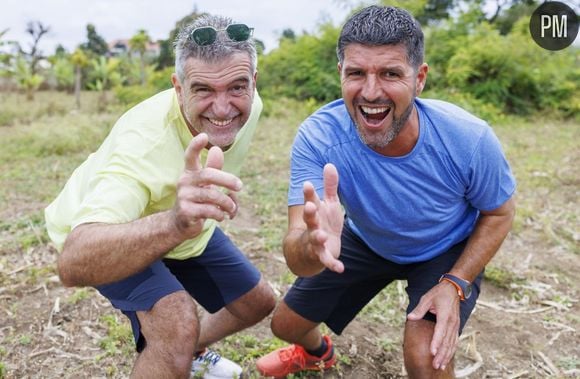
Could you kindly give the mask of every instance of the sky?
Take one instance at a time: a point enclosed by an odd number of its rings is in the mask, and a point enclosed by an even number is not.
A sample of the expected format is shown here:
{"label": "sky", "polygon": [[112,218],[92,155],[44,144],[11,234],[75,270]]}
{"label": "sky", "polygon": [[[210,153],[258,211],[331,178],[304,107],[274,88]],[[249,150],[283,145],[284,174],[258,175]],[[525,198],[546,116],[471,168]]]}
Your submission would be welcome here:
{"label": "sky", "polygon": [[254,37],[263,41],[268,51],[276,47],[278,39],[284,29],[290,28],[300,35],[303,31],[314,32],[322,21],[329,20],[338,25],[345,19],[349,10],[349,0],[160,0],[1,0],[2,5],[0,15],[0,32],[9,29],[2,39],[16,41],[27,49],[32,39],[25,31],[28,21],[40,21],[44,25],[50,27],[50,32],[41,39],[40,47],[45,55],[53,54],[57,45],[61,44],[69,51],[73,50],[81,43],[86,42],[86,25],[90,23],[94,24],[97,32],[108,42],[117,39],[130,38],[140,29],[145,29],[153,40],[166,39],[178,20],[187,15],[196,7],[198,11],[228,16],[236,21],[245,23],[254,28]]}

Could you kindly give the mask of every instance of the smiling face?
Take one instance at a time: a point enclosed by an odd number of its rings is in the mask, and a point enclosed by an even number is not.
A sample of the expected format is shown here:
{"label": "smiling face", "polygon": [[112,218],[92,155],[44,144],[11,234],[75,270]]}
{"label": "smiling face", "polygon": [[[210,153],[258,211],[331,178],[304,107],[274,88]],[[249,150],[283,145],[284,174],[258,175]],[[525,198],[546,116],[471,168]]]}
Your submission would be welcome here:
{"label": "smiling face", "polygon": [[172,81],[177,94],[181,111],[193,136],[203,132],[207,134],[211,145],[226,148],[233,144],[237,134],[247,121],[250,115],[254,93],[256,78],[251,60],[248,54],[241,52],[233,54],[223,61],[209,63],[195,58],[189,58],[185,65],[183,83],[179,79],[175,73],[172,77]]}
{"label": "smiling face", "polygon": [[[376,151],[388,155],[396,147],[414,146],[418,132],[418,123],[413,101],[415,97],[421,93],[426,80],[428,67],[424,63],[416,70],[409,64],[405,47],[401,45],[368,46],[354,43],[347,46],[344,51],[344,58],[339,67],[341,78],[342,95],[349,113],[363,142]],[[405,138],[398,138],[404,129],[406,133]]]}

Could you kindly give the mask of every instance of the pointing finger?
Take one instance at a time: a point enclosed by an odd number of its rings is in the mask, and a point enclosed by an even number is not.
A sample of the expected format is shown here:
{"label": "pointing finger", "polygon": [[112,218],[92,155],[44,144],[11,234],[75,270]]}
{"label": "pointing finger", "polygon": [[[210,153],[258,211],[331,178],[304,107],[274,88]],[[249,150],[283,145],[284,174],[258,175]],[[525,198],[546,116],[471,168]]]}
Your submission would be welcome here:
{"label": "pointing finger", "polygon": [[308,202],[313,202],[317,209],[320,205],[320,200],[317,193],[316,192],[312,183],[308,181],[304,183],[303,187],[304,199],[305,203]]}
{"label": "pointing finger", "polygon": [[223,168],[224,162],[224,155],[222,149],[217,146],[212,146],[209,151],[207,156],[206,163],[206,167],[216,168],[221,170]]}
{"label": "pointing finger", "polygon": [[200,159],[200,154],[203,149],[208,143],[208,137],[205,133],[201,133],[193,138],[189,144],[185,151],[185,169],[191,171],[196,171],[202,169],[202,165]]}
{"label": "pointing finger", "polygon": [[338,189],[338,183],[339,179],[338,174],[336,167],[332,164],[326,164],[323,171],[324,183],[324,197],[325,201],[328,200],[336,200],[338,197],[337,193]]}

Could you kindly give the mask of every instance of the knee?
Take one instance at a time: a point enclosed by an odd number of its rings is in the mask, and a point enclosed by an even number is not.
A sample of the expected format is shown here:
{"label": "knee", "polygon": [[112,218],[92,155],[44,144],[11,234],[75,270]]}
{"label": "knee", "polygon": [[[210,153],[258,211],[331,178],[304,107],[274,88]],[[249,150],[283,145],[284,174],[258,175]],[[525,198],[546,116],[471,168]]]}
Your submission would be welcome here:
{"label": "knee", "polygon": [[433,357],[430,352],[428,345],[418,346],[416,345],[412,347],[405,345],[404,348],[404,364],[410,378],[432,377],[426,373],[433,371],[432,363]]}
{"label": "knee", "polygon": [[274,292],[270,286],[265,280],[261,280],[259,284],[262,301],[259,302],[257,313],[258,321],[263,319],[272,313],[276,305],[276,298]]}
{"label": "knee", "polygon": [[294,339],[293,336],[294,329],[289,321],[288,308],[284,302],[281,302],[274,312],[270,324],[272,332],[276,337],[286,341],[290,341]]}
{"label": "knee", "polygon": [[433,367],[433,362],[434,356],[430,353],[429,344],[424,344],[420,345],[415,345],[412,347],[405,345],[404,348],[404,364],[409,378],[454,378],[454,370],[453,359],[449,362],[444,370],[438,370]]}
{"label": "knee", "polygon": [[248,304],[251,311],[247,312],[243,318],[247,318],[247,323],[252,325],[259,322],[271,314],[276,304],[276,298],[272,289],[268,283],[262,278],[259,283],[244,297],[245,302]]}
{"label": "knee", "polygon": [[197,315],[196,306],[192,298],[184,291],[180,291],[165,297],[156,303],[152,310],[146,313],[145,317],[139,317],[141,324],[142,333],[146,341],[146,348],[150,348],[161,353],[162,356],[166,356],[174,365],[188,369],[195,351],[199,335],[199,323]]}

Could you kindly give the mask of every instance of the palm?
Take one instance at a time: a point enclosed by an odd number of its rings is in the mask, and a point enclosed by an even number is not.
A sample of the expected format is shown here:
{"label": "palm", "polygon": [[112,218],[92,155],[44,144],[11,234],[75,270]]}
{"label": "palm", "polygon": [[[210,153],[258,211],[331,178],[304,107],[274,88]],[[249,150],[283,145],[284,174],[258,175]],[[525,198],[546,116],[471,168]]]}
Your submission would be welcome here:
{"label": "palm", "polygon": [[324,245],[326,249],[331,253],[334,258],[338,258],[340,254],[341,242],[341,236],[343,224],[343,217],[342,208],[339,202],[333,199],[328,199],[321,202],[318,212],[320,223],[320,229],[327,233],[328,237]]}
{"label": "palm", "polygon": [[343,217],[342,210],[337,193],[338,187],[338,173],[336,169],[332,164],[327,164],[324,169],[324,201],[320,200],[311,183],[306,183],[304,187],[304,196],[305,200],[304,215],[304,221],[307,226],[310,244],[312,251],[318,258],[322,264],[331,270],[341,273],[344,269],[344,265],[338,259],[340,254],[341,244],[342,223]]}

